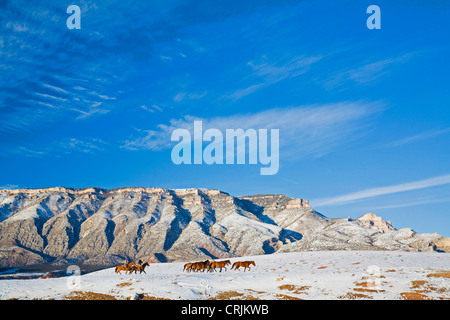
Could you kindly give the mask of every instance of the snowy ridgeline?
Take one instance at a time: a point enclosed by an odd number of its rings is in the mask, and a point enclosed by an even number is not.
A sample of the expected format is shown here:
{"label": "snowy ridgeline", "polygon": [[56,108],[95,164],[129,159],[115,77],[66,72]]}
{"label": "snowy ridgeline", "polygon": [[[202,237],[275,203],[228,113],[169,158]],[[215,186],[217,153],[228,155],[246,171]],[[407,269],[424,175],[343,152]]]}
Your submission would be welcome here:
{"label": "snowy ridgeline", "polygon": [[367,214],[357,219],[330,219],[315,211],[305,199],[291,198],[285,195],[255,195],[235,197],[219,190],[198,189],[124,188],[109,190],[95,188],[75,189],[58,187],[45,189],[0,190],[0,268],[22,267],[32,265],[79,263],[101,266],[113,265],[124,261],[141,259],[148,261],[171,262],[212,258],[229,258],[276,253],[322,250],[365,250],[450,251],[450,239],[435,233],[417,233],[408,228],[396,230],[390,223],[373,214]]}
{"label": "snowy ridgeline", "polygon": [[450,299],[450,254],[391,251],[321,251],[309,252],[283,253],[230,259],[231,263],[243,260],[254,260],[257,266],[248,271],[232,271],[228,265],[228,271],[208,273],[188,273],[182,271],[184,263],[152,263],[146,270],[146,274],[115,274],[114,267],[90,273],[57,278],[25,280],[0,280],[0,299],[63,299],[74,298],[97,299],[101,298],[128,299],[138,298],[193,299],[262,299],[266,300],[283,299]]}

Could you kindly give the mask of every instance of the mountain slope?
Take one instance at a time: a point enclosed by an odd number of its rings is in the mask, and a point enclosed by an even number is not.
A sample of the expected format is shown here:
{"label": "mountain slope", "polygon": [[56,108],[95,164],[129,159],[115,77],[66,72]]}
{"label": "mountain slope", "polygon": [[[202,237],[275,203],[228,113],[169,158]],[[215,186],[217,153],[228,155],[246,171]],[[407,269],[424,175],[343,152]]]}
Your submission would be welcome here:
{"label": "mountain slope", "polygon": [[[163,261],[180,261],[209,258],[219,258],[305,250],[337,249],[390,250],[440,250],[439,243],[449,243],[439,234],[419,234],[409,229],[396,230],[392,228],[384,229],[367,221],[367,216],[360,220],[342,219],[329,219],[312,209],[306,200],[291,198],[284,195],[260,195],[235,197],[218,190],[197,189],[125,188],[106,190],[97,188],[75,189],[58,187],[43,189],[0,190],[0,267],[7,267],[49,262],[58,263],[82,261],[87,264],[109,264],[141,258]],[[380,223],[381,219],[368,216]]]}

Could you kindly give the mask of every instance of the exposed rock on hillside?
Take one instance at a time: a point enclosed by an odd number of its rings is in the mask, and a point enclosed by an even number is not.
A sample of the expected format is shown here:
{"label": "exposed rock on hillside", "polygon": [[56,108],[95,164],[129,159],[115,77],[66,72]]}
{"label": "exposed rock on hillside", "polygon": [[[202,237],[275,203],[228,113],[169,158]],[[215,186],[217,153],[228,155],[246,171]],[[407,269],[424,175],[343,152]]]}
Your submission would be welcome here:
{"label": "exposed rock on hillside", "polygon": [[385,221],[380,217],[379,217],[372,213],[367,213],[357,219],[356,219],[359,223],[365,226],[371,225],[380,228],[384,230],[395,230],[390,221]]}
{"label": "exposed rock on hillside", "polygon": [[47,262],[80,261],[92,264],[112,264],[125,259],[132,260],[140,258],[156,261],[181,261],[208,258],[218,258],[304,250],[329,250],[352,249],[379,250],[449,250],[448,239],[436,234],[419,234],[409,229],[395,230],[391,224],[373,215],[366,215],[355,220],[347,219],[329,219],[312,209],[307,200],[291,198],[284,195],[260,195],[235,197],[218,190],[197,189],[125,188],[106,190],[97,188],[75,189],[57,187],[44,189],[0,190],[0,267],[20,266]]}

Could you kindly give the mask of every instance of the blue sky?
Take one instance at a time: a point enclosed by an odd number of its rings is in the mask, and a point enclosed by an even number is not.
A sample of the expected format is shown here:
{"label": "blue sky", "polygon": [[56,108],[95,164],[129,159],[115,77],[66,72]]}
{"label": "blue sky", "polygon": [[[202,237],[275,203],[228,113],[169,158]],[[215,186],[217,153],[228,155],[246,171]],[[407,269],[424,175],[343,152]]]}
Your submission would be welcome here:
{"label": "blue sky", "polygon": [[[400,228],[410,227],[419,232],[436,232],[450,237],[450,89],[450,41],[450,3],[441,1],[250,1],[114,1],[0,1],[0,164],[3,169],[0,178],[1,188],[35,188],[55,186],[113,188],[127,186],[154,186],[172,188],[200,187],[220,189],[234,195],[273,193],[308,199],[314,208],[328,217],[357,217],[372,211]],[[202,120],[205,127],[219,129],[278,128],[280,133],[280,168],[276,175],[260,176],[260,165],[175,165],[171,160],[171,132],[178,128],[191,128],[194,119]],[[366,8],[373,3],[381,8],[381,30],[368,30]],[[67,30],[67,6],[77,4],[81,10],[81,30]]]}

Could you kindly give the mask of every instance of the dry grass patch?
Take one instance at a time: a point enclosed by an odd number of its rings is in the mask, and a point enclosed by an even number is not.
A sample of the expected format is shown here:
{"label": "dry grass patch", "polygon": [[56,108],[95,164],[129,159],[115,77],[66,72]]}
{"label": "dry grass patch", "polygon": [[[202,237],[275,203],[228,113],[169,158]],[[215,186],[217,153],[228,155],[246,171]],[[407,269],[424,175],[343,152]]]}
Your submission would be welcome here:
{"label": "dry grass patch", "polygon": [[[239,292],[233,290],[229,290],[229,291],[220,292],[217,296],[209,298],[208,300],[260,300],[259,298],[252,295]],[[262,294],[265,292],[261,291],[258,291],[250,289],[246,289],[246,290],[257,293],[258,294]]]}
{"label": "dry grass patch", "polygon": [[423,280],[416,280],[411,282],[411,289],[413,289],[418,293],[427,293],[432,292],[443,293],[447,292],[447,289],[444,287],[438,288],[434,286]]}
{"label": "dry grass patch", "polygon": [[411,288],[415,289],[416,288],[420,288],[424,286],[427,282],[423,280],[414,280],[416,281],[412,281],[411,284],[412,284]]}
{"label": "dry grass patch", "polygon": [[309,289],[311,287],[309,286],[297,286],[289,284],[285,284],[278,287],[279,289],[284,290],[293,291],[291,292],[297,294],[306,293],[302,291]]}
{"label": "dry grass patch", "polygon": [[130,282],[122,282],[124,283],[120,283],[115,286],[122,287],[129,286],[133,284]]}
{"label": "dry grass patch", "polygon": [[233,298],[241,298],[245,295],[244,294],[233,290],[229,290],[229,291],[220,292],[216,297],[213,297],[208,300],[230,300]]}
{"label": "dry grass patch", "polygon": [[361,292],[368,292],[372,293],[385,292],[385,290],[368,289],[366,289],[368,288],[353,288],[354,291]]}
{"label": "dry grass patch", "polygon": [[113,296],[111,295],[98,293],[86,291],[74,291],[69,294],[69,295],[64,297],[65,299],[70,300],[118,300]]}
{"label": "dry grass patch", "polygon": [[432,273],[427,275],[427,277],[439,277],[450,278],[450,271],[442,271],[444,272]]}
{"label": "dry grass patch", "polygon": [[364,288],[370,287],[374,287],[375,285],[375,283],[373,282],[363,281],[365,282],[355,282],[353,283],[357,286],[360,286]]}
{"label": "dry grass patch", "polygon": [[403,299],[408,300],[429,300],[426,295],[416,292],[402,292],[401,295]]}
{"label": "dry grass patch", "polygon": [[296,286],[288,284],[283,285],[279,286],[279,289],[283,290],[287,290],[291,291],[294,290]]}
{"label": "dry grass patch", "polygon": [[303,299],[283,294],[276,294],[276,297],[280,299],[281,300],[305,300]]}
{"label": "dry grass patch", "polygon": [[372,289],[377,286],[375,283],[376,282],[367,281],[363,281],[365,282],[354,282],[355,285],[363,288],[356,288],[352,289],[355,291],[362,292],[385,292],[385,290],[376,289]]}
{"label": "dry grass patch", "polygon": [[141,299],[139,300],[172,300],[168,298],[164,298],[152,296],[144,295],[145,296]]}
{"label": "dry grass patch", "polygon": [[358,293],[349,292],[345,294],[347,295],[339,296],[338,295],[338,299],[354,300],[357,299],[373,299],[373,297],[364,294]]}

